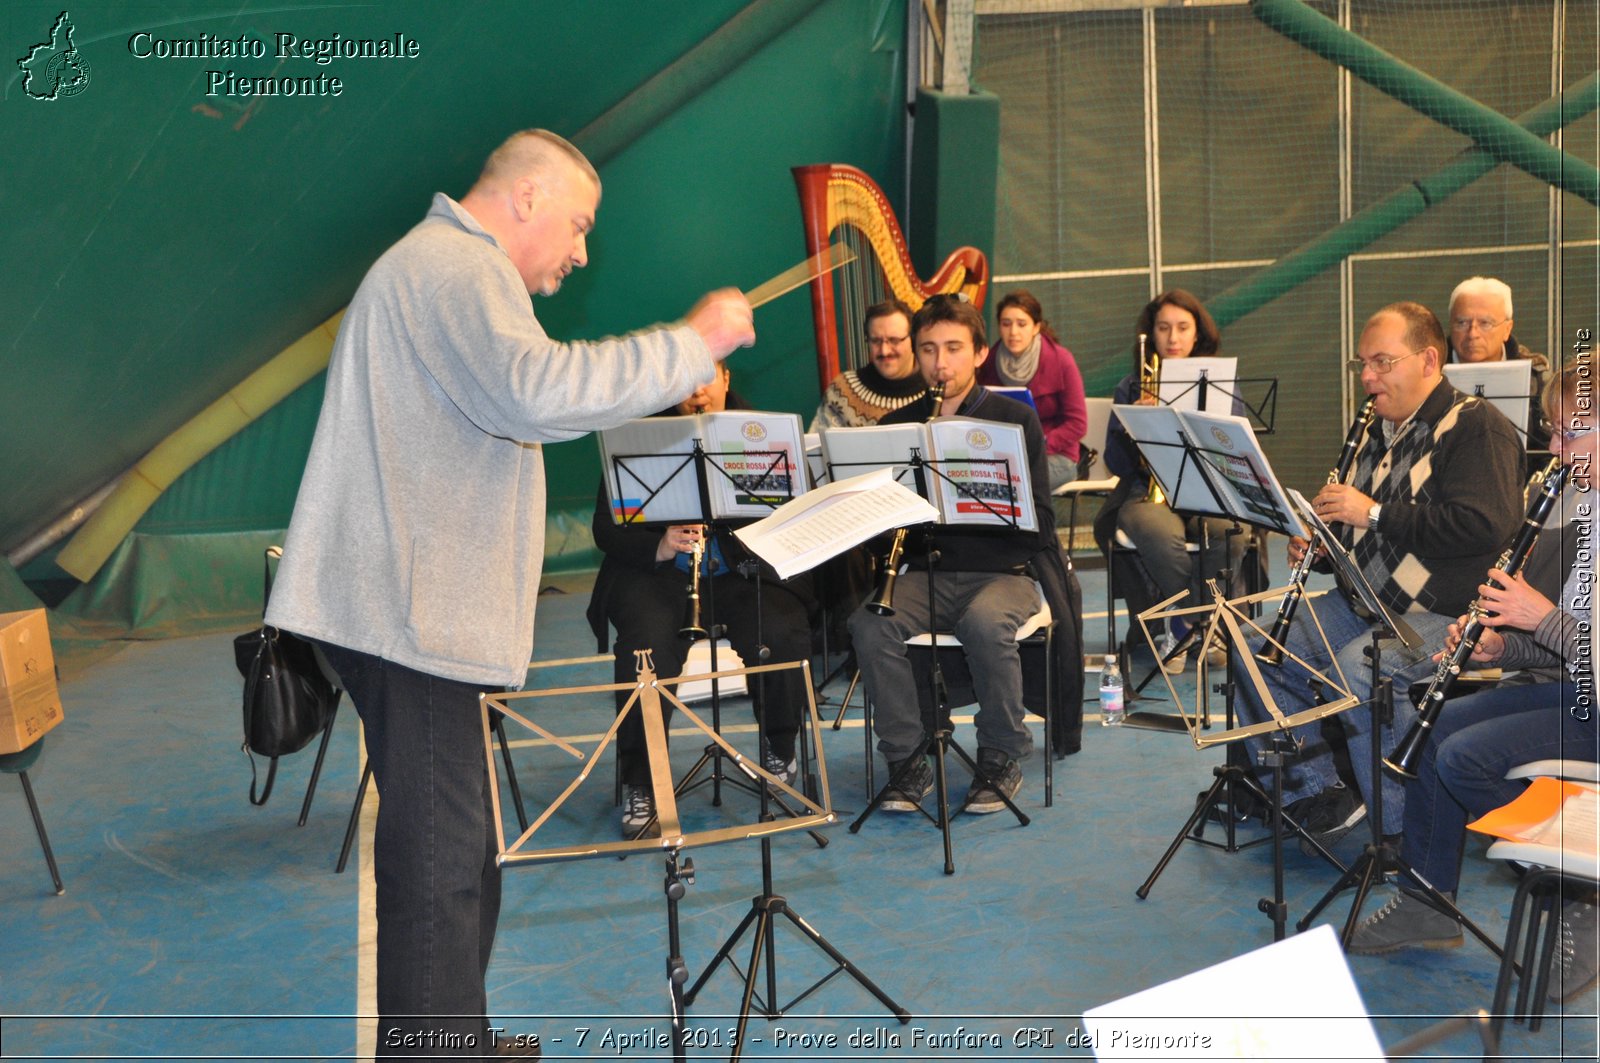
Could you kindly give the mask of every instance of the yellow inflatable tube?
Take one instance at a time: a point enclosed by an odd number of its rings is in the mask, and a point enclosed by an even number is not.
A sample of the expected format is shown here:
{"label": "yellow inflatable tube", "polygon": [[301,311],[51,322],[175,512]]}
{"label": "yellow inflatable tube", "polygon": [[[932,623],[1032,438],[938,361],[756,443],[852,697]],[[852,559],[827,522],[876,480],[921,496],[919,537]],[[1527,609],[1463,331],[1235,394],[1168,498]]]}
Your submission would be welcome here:
{"label": "yellow inflatable tube", "polygon": [[199,460],[326,368],[343,309],[267,362],[152,449],[125,476],[57,556],[57,565],[82,582],[90,580],[165,489]]}

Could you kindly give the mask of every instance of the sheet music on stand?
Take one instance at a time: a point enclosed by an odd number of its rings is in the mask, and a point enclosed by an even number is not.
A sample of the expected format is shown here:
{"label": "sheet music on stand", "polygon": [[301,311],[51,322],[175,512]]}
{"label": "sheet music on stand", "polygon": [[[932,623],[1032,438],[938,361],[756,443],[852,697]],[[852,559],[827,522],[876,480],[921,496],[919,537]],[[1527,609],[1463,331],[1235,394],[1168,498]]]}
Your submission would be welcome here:
{"label": "sheet music on stand", "polygon": [[767,517],[734,531],[734,535],[755,555],[764,560],[782,580],[804,572],[869,539],[899,527],[938,520],[938,510],[910,488],[897,483],[889,469],[885,468],[832,482],[782,506]]}
{"label": "sheet music on stand", "polygon": [[1324,556],[1330,560],[1340,584],[1352,592],[1374,621],[1387,626],[1407,648],[1414,649],[1421,645],[1421,639],[1405,621],[1386,607],[1331,528],[1317,515],[1310,502],[1297,491],[1292,491],[1291,496],[1297,512],[1312,532],[1313,544],[1320,543],[1324,550]]}
{"label": "sheet music on stand", "polygon": [[1162,405],[1190,412],[1226,413],[1245,417],[1255,431],[1269,435],[1274,431],[1278,380],[1274,377],[1237,377],[1237,359],[1232,357],[1188,357],[1162,361],[1159,398]]}
{"label": "sheet music on stand", "polygon": [[1278,482],[1248,420],[1229,414],[1190,412],[1159,406],[1118,405],[1112,408],[1135,443],[1175,511],[1223,517],[1292,536],[1304,533],[1289,497]]}
{"label": "sheet music on stand", "polygon": [[1447,363],[1441,368],[1453,387],[1465,394],[1484,398],[1510,420],[1526,446],[1530,427],[1528,423],[1530,399],[1535,397],[1532,393],[1532,362],[1524,359],[1490,362],[1466,363]]}
{"label": "sheet music on stand", "polygon": [[[738,410],[677,417],[653,417],[631,421],[599,434],[603,468],[612,516],[615,523],[698,523],[704,520],[759,518],[807,490],[804,439],[798,416],[790,414]],[[707,461],[706,489],[710,512],[702,505],[699,476],[693,469],[697,442]]]}
{"label": "sheet music on stand", "polygon": [[[830,477],[845,478],[885,469],[901,484],[917,488],[938,510],[942,522],[947,524],[1003,526],[1037,531],[1037,515],[1033,510],[1031,476],[1022,426],[1002,422],[952,417],[925,422],[822,430],[822,445]],[[924,472],[919,486],[915,473],[918,465]]]}

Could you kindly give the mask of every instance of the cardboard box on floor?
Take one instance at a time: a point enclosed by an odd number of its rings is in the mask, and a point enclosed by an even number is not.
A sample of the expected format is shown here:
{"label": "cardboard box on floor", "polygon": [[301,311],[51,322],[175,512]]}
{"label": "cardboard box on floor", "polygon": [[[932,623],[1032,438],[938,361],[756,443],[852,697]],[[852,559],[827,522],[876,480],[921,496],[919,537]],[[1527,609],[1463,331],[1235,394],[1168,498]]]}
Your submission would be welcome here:
{"label": "cardboard box on floor", "polygon": [[45,609],[36,609],[19,612],[0,613],[0,754],[17,752],[31,745],[63,720],[63,710],[57,689],[55,668]]}

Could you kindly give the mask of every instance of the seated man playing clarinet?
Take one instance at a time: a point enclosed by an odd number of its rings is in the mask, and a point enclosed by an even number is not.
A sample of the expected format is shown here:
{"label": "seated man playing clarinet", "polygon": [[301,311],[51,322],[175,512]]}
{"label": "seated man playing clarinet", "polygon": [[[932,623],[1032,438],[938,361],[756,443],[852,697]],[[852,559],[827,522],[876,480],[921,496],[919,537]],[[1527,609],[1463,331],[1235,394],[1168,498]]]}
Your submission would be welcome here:
{"label": "seated man playing clarinet", "polygon": [[[1523,780],[1507,780],[1506,772],[1522,763],[1555,758],[1588,761],[1600,760],[1592,666],[1587,647],[1592,616],[1594,533],[1592,470],[1596,455],[1593,362],[1585,360],[1560,372],[1547,387],[1544,404],[1553,428],[1550,449],[1572,473],[1564,500],[1576,500],[1549,520],[1535,550],[1574,558],[1554,601],[1528,582],[1526,569],[1509,574],[1492,568],[1479,590],[1478,609],[1451,625],[1441,658],[1453,654],[1473,618],[1481,631],[1468,659],[1474,665],[1518,669],[1554,668],[1550,680],[1507,684],[1446,702],[1419,753],[1407,794],[1401,855],[1425,881],[1454,901],[1468,822],[1513,800],[1524,788]],[[1355,929],[1348,951],[1365,954],[1385,953],[1407,947],[1436,949],[1458,946],[1464,938],[1457,920],[1403,889]],[[1551,961],[1549,997],[1565,1003],[1585,991],[1596,980],[1597,912],[1592,896],[1568,904],[1562,914],[1563,929]]]}
{"label": "seated man playing clarinet", "polygon": [[[1437,318],[1420,304],[1401,302],[1382,308],[1365,323],[1351,367],[1374,402],[1375,417],[1364,433],[1350,480],[1324,486],[1312,502],[1321,519],[1334,527],[1383,604],[1413,629],[1422,643],[1410,651],[1394,638],[1380,642],[1380,674],[1394,678],[1395,720],[1381,735],[1385,755],[1409,724],[1413,709],[1402,693],[1432,667],[1429,655],[1474,596],[1478,581],[1520,524],[1523,453],[1515,428],[1489,402],[1457,392],[1443,377],[1440,368],[1446,341]],[[1361,798],[1339,783],[1334,758],[1315,724],[1293,730],[1301,751],[1285,769],[1284,794],[1288,813],[1324,845],[1331,845],[1364,819],[1371,781],[1365,749],[1372,721],[1371,622],[1342,590],[1318,598],[1313,605],[1328,642],[1326,647],[1306,609],[1299,609],[1283,642],[1288,652],[1324,674],[1338,678],[1326,651],[1330,645],[1357,704],[1339,717],[1348,736]],[[1274,700],[1285,717],[1312,707],[1324,692],[1303,667],[1286,657],[1281,665],[1260,670]],[[1399,833],[1403,798],[1398,781],[1383,780],[1384,834]],[[1240,683],[1236,707],[1242,723],[1264,722],[1269,717],[1251,683]],[[1290,563],[1298,563],[1308,544],[1298,536],[1290,541]],[[1260,738],[1250,738],[1253,753],[1261,747]]]}
{"label": "seated man playing clarinet", "polygon": [[[1023,679],[1015,632],[1039,609],[1039,593],[1028,573],[1031,564],[1059,618],[1069,614],[1049,588],[1065,588],[1068,579],[1057,541],[1049,495],[1044,436],[1036,412],[1025,404],[990,392],[976,382],[977,368],[988,355],[981,313],[970,303],[951,296],[935,296],[918,310],[911,326],[921,375],[934,392],[883,417],[883,424],[923,422],[935,416],[961,416],[1021,425],[1026,444],[1038,530],[957,527],[939,528],[933,545],[938,554],[932,584],[935,599],[930,608],[927,544],[921,533],[910,532],[904,555],[912,569],[894,583],[893,614],[883,616],[865,606],[853,614],[849,623],[866,690],[874,705],[874,727],[895,784],[879,806],[889,811],[913,811],[932,790],[935,781],[927,758],[908,764],[927,734],[905,639],[929,631],[931,617],[961,641],[978,701],[976,762],[979,769],[963,807],[969,813],[999,812],[1022,785],[1018,761],[1030,755],[1034,740],[1024,724]],[[1068,735],[1069,748],[1076,747],[1077,735]]]}
{"label": "seated man playing clarinet", "polygon": [[[699,626],[710,630],[722,624],[729,643],[747,665],[807,660],[811,647],[810,615],[814,605],[807,575],[781,582],[767,571],[761,586],[758,643],[757,586],[740,568],[751,556],[731,534],[706,535],[704,525],[676,525],[665,528],[619,525],[612,520],[606,486],[602,482],[593,524],[594,539],[603,556],[586,616],[604,652],[608,622],[617,632],[614,648],[615,682],[632,683],[636,676],[635,650],[650,649],[657,677],[665,679],[681,675],[692,640],[687,632],[691,591],[700,591]],[[763,768],[791,785],[797,774],[795,747],[806,699],[804,674],[796,668],[750,677],[754,709],[764,726]],[[624,793],[620,825],[623,836],[632,838],[656,818],[643,723],[635,710],[617,732],[616,747]],[[658,417],[748,408],[729,388],[729,370],[722,365],[714,381]],[[615,697],[619,711],[631,694],[620,690]],[[718,668],[733,667],[733,660],[718,660]],[[693,571],[698,557],[701,576],[697,582]],[[768,660],[760,657],[763,645],[770,651]]]}

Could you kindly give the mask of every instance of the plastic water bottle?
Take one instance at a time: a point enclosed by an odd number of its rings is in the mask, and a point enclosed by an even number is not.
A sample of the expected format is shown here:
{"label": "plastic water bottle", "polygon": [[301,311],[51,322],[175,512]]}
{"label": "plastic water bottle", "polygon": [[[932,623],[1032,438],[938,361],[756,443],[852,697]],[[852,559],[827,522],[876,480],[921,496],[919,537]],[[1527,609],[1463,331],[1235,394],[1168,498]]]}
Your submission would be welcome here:
{"label": "plastic water bottle", "polygon": [[1100,676],[1099,693],[1102,726],[1121,726],[1124,722],[1124,684],[1115,655],[1106,655]]}

